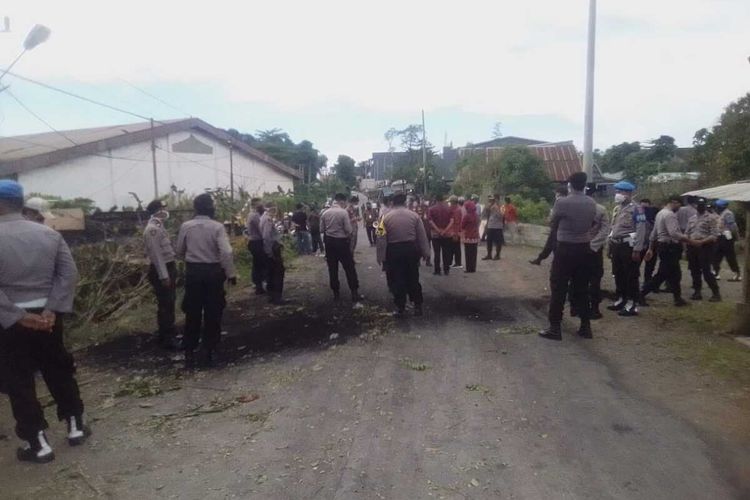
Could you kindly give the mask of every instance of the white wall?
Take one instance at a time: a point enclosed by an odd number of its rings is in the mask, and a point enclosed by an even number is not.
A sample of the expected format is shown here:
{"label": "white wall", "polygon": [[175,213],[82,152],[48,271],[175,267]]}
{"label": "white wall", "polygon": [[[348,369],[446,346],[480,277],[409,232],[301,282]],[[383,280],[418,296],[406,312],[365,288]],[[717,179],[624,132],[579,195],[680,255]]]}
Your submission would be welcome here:
{"label": "white wall", "polygon": [[[112,206],[125,207],[136,207],[136,202],[129,192],[135,192],[146,203],[153,199],[154,192],[153,171],[150,142],[143,142],[103,153],[99,156],[86,156],[47,167],[19,174],[18,179],[27,193],[40,193],[58,196],[68,199],[79,197],[92,199],[98,207],[106,211]],[[157,140],[156,160],[159,196],[167,195],[172,184],[189,195],[201,194],[207,188],[230,187],[230,163],[228,146],[206,135],[193,131],[193,135],[201,142],[214,148],[212,154],[172,153],[172,144],[188,139],[191,132],[180,132]],[[285,191],[293,188],[293,178],[235,149],[233,155],[235,191],[241,188],[253,195],[261,195],[266,192],[276,192],[279,185]]]}

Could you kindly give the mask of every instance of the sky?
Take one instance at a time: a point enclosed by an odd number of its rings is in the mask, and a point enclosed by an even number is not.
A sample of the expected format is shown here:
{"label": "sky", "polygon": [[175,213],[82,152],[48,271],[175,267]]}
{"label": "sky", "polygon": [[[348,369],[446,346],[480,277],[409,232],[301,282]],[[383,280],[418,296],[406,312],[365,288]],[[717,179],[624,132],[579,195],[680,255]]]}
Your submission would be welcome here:
{"label": "sky", "polygon": [[[550,141],[571,140],[582,147],[588,0],[453,0],[306,0],[179,2],[168,0],[119,2],[7,0],[0,5],[0,15],[11,19],[11,33],[0,33],[0,68],[18,56],[26,33],[37,22],[52,28],[50,40],[25,54],[12,71],[158,120],[196,116],[216,126],[250,132],[281,127],[296,141],[308,139],[332,160],[342,153],[364,161],[374,151],[387,150],[384,131],[419,122],[424,108],[428,140],[437,147],[488,140],[495,123],[500,121],[503,134]],[[750,90],[750,0],[598,0],[594,145],[600,149],[625,141],[646,141],[664,134],[674,136],[680,146],[689,146],[695,130],[713,125],[726,105]],[[11,92],[0,92],[0,136],[42,132],[134,122],[137,118],[88,104],[8,76],[1,81]],[[16,98],[44,120],[47,125],[24,109]]]}

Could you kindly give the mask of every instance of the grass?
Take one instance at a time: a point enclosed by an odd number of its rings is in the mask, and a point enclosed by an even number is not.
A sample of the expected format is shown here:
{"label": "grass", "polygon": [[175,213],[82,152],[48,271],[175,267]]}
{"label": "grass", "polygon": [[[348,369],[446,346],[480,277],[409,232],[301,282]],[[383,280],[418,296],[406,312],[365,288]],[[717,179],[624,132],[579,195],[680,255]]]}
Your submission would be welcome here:
{"label": "grass", "polygon": [[424,372],[431,368],[431,366],[423,362],[419,362],[411,359],[412,358],[402,358],[400,361],[405,368],[415,371]]}
{"label": "grass", "polygon": [[750,349],[736,342],[730,333],[735,315],[735,304],[729,302],[715,303],[693,303],[690,307],[679,308],[669,307],[653,307],[653,315],[657,320],[658,325],[676,332],[667,343],[680,357],[695,362],[701,367],[723,378],[735,381],[743,385],[750,385]]}

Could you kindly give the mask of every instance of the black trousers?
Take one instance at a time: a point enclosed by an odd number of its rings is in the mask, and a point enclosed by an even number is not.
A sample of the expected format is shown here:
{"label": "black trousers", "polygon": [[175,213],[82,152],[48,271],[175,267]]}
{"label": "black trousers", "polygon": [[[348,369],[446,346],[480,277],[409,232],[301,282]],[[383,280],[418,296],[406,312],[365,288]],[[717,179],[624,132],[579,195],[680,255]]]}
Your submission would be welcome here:
{"label": "black trousers", "polygon": [[554,255],[551,271],[550,280],[551,296],[548,315],[550,325],[559,325],[562,321],[566,296],[569,292],[571,305],[577,312],[582,324],[588,322],[590,318],[590,307],[588,295],[588,288],[594,256],[589,243],[572,243],[558,242]]}
{"label": "black trousers", "polygon": [[312,252],[314,253],[319,251],[324,252],[325,250],[323,242],[321,235],[320,230],[312,230],[310,231],[312,243]]}
{"label": "black trousers", "polygon": [[330,288],[337,293],[340,289],[339,274],[339,263],[343,267],[349,288],[352,293],[358,292],[359,287],[359,283],[355,265],[351,248],[351,241],[347,238],[334,238],[325,236],[326,257],[329,273],[329,278]]}
{"label": "black trousers", "polygon": [[658,251],[660,262],[658,270],[656,274],[649,283],[646,284],[644,288],[646,292],[658,290],[664,282],[668,283],[674,298],[676,300],[681,298],[681,283],[682,273],[680,263],[683,249],[681,243],[658,243]]}
{"label": "black trousers", "polygon": [[186,268],[185,294],[183,300],[182,307],[185,317],[184,345],[186,350],[191,351],[197,347],[200,339],[205,349],[213,349],[219,343],[221,332],[221,324],[223,312],[226,304],[224,285],[226,278],[225,274],[220,264],[187,263]]}
{"label": "black trousers", "polygon": [[[63,342],[63,320],[59,314],[52,333],[26,329],[17,324],[7,329],[0,328],[0,379],[4,380],[6,390],[9,397],[13,414],[16,421],[16,433],[19,438],[27,441],[32,439],[41,431],[49,427],[36,395],[35,372],[39,370],[57,406],[57,416],[59,420],[82,415],[84,407],[74,375],[76,370],[74,358],[66,349]],[[41,310],[33,310],[34,314]]]}
{"label": "black trousers", "polygon": [[456,239],[452,241],[453,245],[453,261],[456,266],[462,266],[462,252],[461,243],[460,239]]}
{"label": "black trousers", "polygon": [[688,267],[690,271],[692,280],[692,288],[697,292],[702,291],[702,281],[705,280],[708,286],[714,294],[719,294],[719,287],[716,279],[711,269],[712,263],[715,253],[715,244],[711,243],[698,247],[688,246],[687,251]]}
{"label": "black trousers", "polygon": [[610,244],[612,259],[612,268],[615,276],[616,292],[618,298],[628,301],[638,301],[640,297],[639,281],[640,273],[640,258],[637,262],[632,260],[633,248],[627,243],[617,243],[611,242]]}
{"label": "black trousers", "polygon": [[253,258],[251,278],[253,283],[258,290],[263,289],[264,283],[268,277],[268,258],[264,250],[262,240],[253,240],[248,242],[248,248]]}
{"label": "black trousers", "polygon": [[449,237],[436,237],[432,239],[434,259],[434,268],[436,273],[440,273],[442,263],[442,268],[444,272],[448,273],[453,259],[453,240]]}
{"label": "black trousers", "polygon": [[478,243],[464,243],[465,263],[465,271],[471,273],[476,272],[477,261],[478,247]]}
{"label": "black trousers", "polygon": [[502,247],[504,244],[504,238],[503,229],[499,229],[487,228],[487,256],[490,257],[492,256],[493,243],[495,247],[495,256],[498,257],[500,256]]}
{"label": "black trousers", "polygon": [[724,236],[720,236],[715,248],[715,252],[713,260],[713,268],[716,274],[720,273],[721,262],[725,257],[730,268],[735,274],[739,274],[740,272],[737,260],[734,240],[727,240]]}
{"label": "black trousers", "polygon": [[176,289],[175,285],[176,279],[176,266],[175,262],[170,262],[166,264],[168,273],[172,286],[170,287],[165,287],[159,278],[157,269],[153,264],[149,267],[148,279],[153,288],[157,303],[157,320],[159,337],[163,339],[173,337],[175,333],[175,317]]}
{"label": "black trousers", "polygon": [[592,264],[589,281],[589,299],[592,310],[598,308],[601,301],[601,281],[604,275],[604,267],[603,248],[592,254]]}
{"label": "black trousers", "polygon": [[394,301],[397,308],[401,310],[405,307],[407,298],[416,305],[421,305],[423,301],[422,288],[419,279],[419,274],[420,254],[415,242],[404,242],[402,243],[391,243],[387,245],[386,256],[389,271],[391,275],[391,290],[394,296]]}
{"label": "black trousers", "polygon": [[366,224],[365,228],[366,228],[367,235],[370,245],[375,245],[376,241],[376,229],[371,225],[373,224]]}
{"label": "black trousers", "polygon": [[280,301],[283,293],[285,272],[285,268],[281,254],[281,249],[279,246],[274,252],[273,258],[267,256],[268,274],[268,281],[267,290],[272,301]]}
{"label": "black trousers", "polygon": [[542,250],[539,254],[537,258],[540,261],[547,259],[552,253],[556,247],[557,243],[556,232],[551,230],[545,242],[545,245]]}

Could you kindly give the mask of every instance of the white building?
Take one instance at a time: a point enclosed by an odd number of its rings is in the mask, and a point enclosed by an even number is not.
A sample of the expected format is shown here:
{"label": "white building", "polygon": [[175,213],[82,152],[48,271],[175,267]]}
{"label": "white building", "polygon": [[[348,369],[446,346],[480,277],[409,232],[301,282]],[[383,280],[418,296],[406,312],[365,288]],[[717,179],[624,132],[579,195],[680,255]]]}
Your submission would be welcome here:
{"label": "white building", "polygon": [[208,189],[234,187],[235,191],[243,189],[252,195],[292,190],[294,178],[302,178],[298,171],[233,138],[225,132],[195,118],[163,122],[145,123],[0,138],[0,178],[14,178],[22,184],[26,192],[58,196],[65,199],[84,198],[94,200],[96,206],[104,210],[114,207],[136,207],[133,192],[146,204],[157,192],[160,197],[169,194],[173,186],[188,195],[197,195]]}

